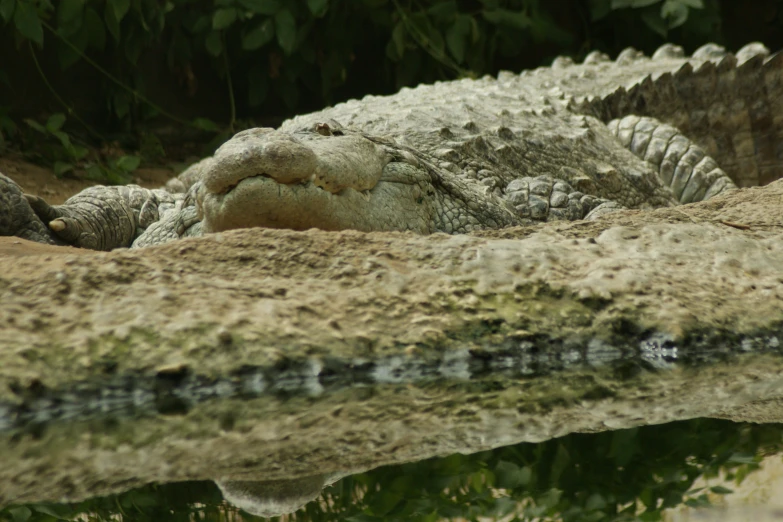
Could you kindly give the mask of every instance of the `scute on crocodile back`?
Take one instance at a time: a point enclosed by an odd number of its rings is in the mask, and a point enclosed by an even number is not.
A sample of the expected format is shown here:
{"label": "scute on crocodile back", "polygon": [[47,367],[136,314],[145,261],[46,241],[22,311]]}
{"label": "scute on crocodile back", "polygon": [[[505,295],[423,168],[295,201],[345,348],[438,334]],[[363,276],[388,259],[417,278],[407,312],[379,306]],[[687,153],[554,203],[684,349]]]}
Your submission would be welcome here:
{"label": "scute on crocodile back", "polygon": [[554,83],[571,97],[570,108],[574,111],[593,115],[605,122],[631,114],[654,117],[671,124],[697,143],[728,173],[738,186],[764,185],[783,176],[783,53],[771,54],[761,43],[750,43],[734,55],[713,44],[704,45],[690,57],[680,57],[666,44],[650,58],[642,58],[626,64],[577,65],[565,71],[546,71],[546,82]]}

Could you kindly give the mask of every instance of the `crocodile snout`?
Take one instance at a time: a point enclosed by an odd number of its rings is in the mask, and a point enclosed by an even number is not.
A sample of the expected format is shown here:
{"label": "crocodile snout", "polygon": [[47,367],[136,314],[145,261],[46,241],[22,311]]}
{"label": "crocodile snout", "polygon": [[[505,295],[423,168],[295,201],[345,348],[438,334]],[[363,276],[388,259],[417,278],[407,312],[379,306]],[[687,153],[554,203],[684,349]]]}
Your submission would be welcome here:
{"label": "crocodile snout", "polygon": [[259,128],[240,132],[218,149],[214,156],[214,162],[204,178],[204,186],[210,192],[216,194],[224,194],[246,178],[257,176],[268,177],[279,183],[286,184],[302,183],[310,179],[317,169],[318,160],[314,151],[290,134],[275,133],[273,129]]}
{"label": "crocodile snout", "polygon": [[405,201],[418,199],[419,186],[388,182],[382,179],[391,158],[384,148],[360,134],[324,133],[318,131],[284,132],[267,129],[251,129],[238,134],[219,148],[203,177],[203,184],[196,197],[205,232],[256,226],[299,229],[316,228],[331,230],[351,228],[363,230],[386,229],[421,229],[429,226],[429,220],[420,219],[417,204],[412,224],[408,224],[407,213],[403,224],[396,224],[397,216],[388,209],[400,206]]}

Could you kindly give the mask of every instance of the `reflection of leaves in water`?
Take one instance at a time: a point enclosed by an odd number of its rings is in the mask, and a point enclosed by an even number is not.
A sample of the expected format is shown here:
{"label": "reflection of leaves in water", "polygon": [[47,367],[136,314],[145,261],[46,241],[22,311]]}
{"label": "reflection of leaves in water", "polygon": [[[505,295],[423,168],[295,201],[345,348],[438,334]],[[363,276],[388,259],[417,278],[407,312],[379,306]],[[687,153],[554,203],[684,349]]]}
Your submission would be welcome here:
{"label": "reflection of leaves in water", "polygon": [[[518,509],[520,520],[556,518],[569,522],[616,520],[659,520],[662,509],[685,503],[694,507],[708,504],[707,493],[728,494],[731,490],[721,486],[690,490],[697,476],[714,477],[722,471],[728,479],[739,483],[755,469],[761,456],[781,451],[782,425],[750,425],[703,419],[691,421],[594,434],[575,434],[538,444],[522,444],[469,455],[458,455],[384,468],[346,478],[325,489],[320,499],[285,519],[300,521],[338,521],[364,522],[387,520],[434,521],[443,517],[473,519],[480,516],[499,517]],[[85,520],[168,521],[256,520],[223,502],[218,489],[210,482],[193,482],[145,487],[119,495],[95,499],[71,505],[22,505],[0,511],[0,520],[40,522],[67,519],[80,515]]]}

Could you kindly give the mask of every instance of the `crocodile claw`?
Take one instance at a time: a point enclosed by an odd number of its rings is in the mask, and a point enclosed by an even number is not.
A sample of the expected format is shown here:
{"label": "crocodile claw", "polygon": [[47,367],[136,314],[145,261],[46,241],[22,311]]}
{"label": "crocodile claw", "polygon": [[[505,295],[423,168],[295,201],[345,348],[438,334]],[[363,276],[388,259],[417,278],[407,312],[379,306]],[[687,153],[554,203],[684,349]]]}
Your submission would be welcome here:
{"label": "crocodile claw", "polygon": [[37,196],[26,194],[24,196],[36,214],[59,239],[73,246],[92,249],[99,249],[100,242],[93,231],[89,229],[88,224],[77,215],[73,215],[66,206],[54,206]]}

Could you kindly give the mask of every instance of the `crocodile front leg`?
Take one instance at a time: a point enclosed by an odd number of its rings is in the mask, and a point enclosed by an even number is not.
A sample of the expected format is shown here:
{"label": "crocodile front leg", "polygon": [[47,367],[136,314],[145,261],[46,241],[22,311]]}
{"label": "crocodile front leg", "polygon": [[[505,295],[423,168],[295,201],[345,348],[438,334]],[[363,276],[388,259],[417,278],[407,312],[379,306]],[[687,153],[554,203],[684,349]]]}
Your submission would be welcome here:
{"label": "crocodile front leg", "polygon": [[135,238],[145,229],[160,218],[160,207],[174,204],[175,197],[164,190],[150,190],[134,185],[113,187],[97,186],[89,188],[67,200],[63,205],[52,206],[36,196],[24,195],[28,202],[37,215],[59,239],[74,246],[98,250],[110,250],[122,247],[129,247]]}
{"label": "crocodile front leg", "polygon": [[0,236],[15,236],[36,242],[52,244],[64,244],[46,226],[36,214],[24,195],[22,190],[14,181],[0,173]]}
{"label": "crocodile front leg", "polygon": [[195,203],[195,195],[202,183],[196,182],[182,198],[180,194],[174,194],[175,203],[160,211],[159,219],[147,227],[133,242],[131,248],[137,248],[162,244],[185,237],[192,237],[202,235],[201,217]]}

